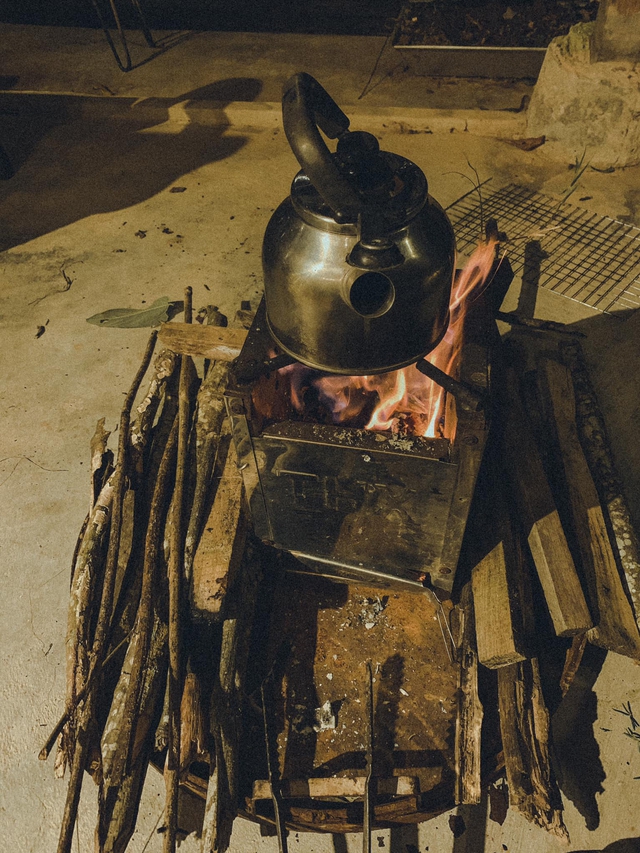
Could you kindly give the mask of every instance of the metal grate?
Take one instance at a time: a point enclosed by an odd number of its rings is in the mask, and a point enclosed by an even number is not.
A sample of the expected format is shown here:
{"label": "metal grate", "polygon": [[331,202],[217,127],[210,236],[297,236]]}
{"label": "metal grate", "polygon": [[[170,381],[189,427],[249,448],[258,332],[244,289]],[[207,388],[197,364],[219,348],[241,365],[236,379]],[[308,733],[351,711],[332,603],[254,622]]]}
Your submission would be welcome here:
{"label": "metal grate", "polygon": [[640,228],[622,222],[567,203],[561,204],[547,196],[517,185],[509,185],[496,190],[482,193],[482,206],[476,191],[467,194],[446,208],[457,237],[458,252],[468,255],[476,246],[487,218],[496,218],[500,229],[509,235],[508,254],[514,269],[521,268],[523,277],[529,276],[540,286],[606,313],[640,308]]}

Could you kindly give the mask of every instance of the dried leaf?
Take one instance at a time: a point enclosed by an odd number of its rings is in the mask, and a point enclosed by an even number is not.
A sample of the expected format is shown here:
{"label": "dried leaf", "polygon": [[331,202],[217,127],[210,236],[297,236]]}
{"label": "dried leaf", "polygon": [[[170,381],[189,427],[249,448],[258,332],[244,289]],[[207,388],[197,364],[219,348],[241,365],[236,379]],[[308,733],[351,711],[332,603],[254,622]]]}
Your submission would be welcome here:
{"label": "dried leaf", "polygon": [[544,135],[539,137],[508,140],[507,143],[524,151],[531,151],[543,145],[547,139]]}
{"label": "dried leaf", "polygon": [[170,315],[174,316],[184,309],[182,302],[171,302],[168,297],[164,296],[155,301],[152,305],[140,309],[132,308],[118,308],[105,311],[87,318],[87,322],[99,326],[121,328],[132,328],[155,327],[168,320]]}

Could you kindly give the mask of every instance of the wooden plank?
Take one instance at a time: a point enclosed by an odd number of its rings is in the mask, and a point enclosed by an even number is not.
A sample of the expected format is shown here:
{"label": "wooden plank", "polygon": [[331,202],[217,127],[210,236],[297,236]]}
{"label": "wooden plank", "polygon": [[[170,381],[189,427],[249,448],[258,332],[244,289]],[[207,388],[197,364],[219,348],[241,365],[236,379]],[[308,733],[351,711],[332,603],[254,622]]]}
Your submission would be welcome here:
{"label": "wooden plank", "polygon": [[503,442],[506,466],[511,480],[516,502],[536,569],[539,577],[556,634],[560,636],[573,636],[591,627],[593,623],[545,473],[539,452],[529,426],[519,394],[515,373],[508,369],[505,384],[506,402]]}
{"label": "wooden plank", "polygon": [[158,338],[173,351],[180,354],[222,361],[231,361],[238,357],[247,336],[247,331],[241,328],[223,327],[218,326],[169,322],[161,325]]}
{"label": "wooden plank", "polygon": [[[307,798],[320,799],[334,797],[346,797],[363,798],[365,791],[365,776],[361,777],[337,777],[313,778],[306,780],[282,780],[281,785],[281,795],[286,798]],[[378,795],[403,796],[410,796],[418,793],[418,782],[415,777],[405,776],[383,778],[375,780]],[[252,800],[270,800],[272,796],[269,780],[254,780]]]}
{"label": "wooden plank", "polygon": [[544,403],[557,440],[559,459],[563,468],[572,525],[594,612],[595,626],[588,633],[588,640],[602,647],[640,660],[640,636],[633,612],[620,577],[609,538],[598,494],[579,440],[577,429],[574,391],[570,371],[566,366],[550,359],[542,359],[540,363],[540,385]]}
{"label": "wooden plank", "polygon": [[500,724],[510,804],[530,821],[568,842],[568,834],[562,818],[562,805],[559,790],[551,767],[549,753],[549,715],[542,695],[538,662],[535,658],[498,669],[498,692]]}
{"label": "wooden plank", "polygon": [[490,464],[483,467],[483,496],[487,511],[482,512],[482,529],[479,533],[485,542],[484,555],[472,568],[472,585],[477,651],[479,662],[491,669],[523,660],[526,656],[526,641],[533,619],[532,606],[525,593],[525,578],[527,570],[520,545],[516,539],[504,494],[495,480],[498,461],[490,457]]}
{"label": "wooden plank", "polygon": [[237,466],[237,459],[234,442],[230,442],[222,474],[209,515],[194,556],[191,595],[191,607],[194,617],[210,618],[220,616],[227,588],[243,557],[247,531],[247,520],[244,508],[244,497],[242,476]]}
{"label": "wooden plank", "polygon": [[458,711],[456,719],[455,746],[455,766],[456,770],[455,797],[456,804],[478,804],[481,800],[481,732],[483,716],[483,707],[479,697],[478,686],[478,657],[475,644],[473,601],[471,583],[469,582],[462,588],[461,601],[455,611],[459,622],[459,655],[460,659],[458,701]]}
{"label": "wooden plank", "polygon": [[616,554],[626,582],[626,586],[636,618],[636,623],[640,628],[640,544],[632,522],[631,515],[621,479],[615,465],[602,412],[589,374],[580,344],[576,342],[560,344],[562,360],[571,371],[576,403],[576,419],[579,438],[613,535],[612,546]]}

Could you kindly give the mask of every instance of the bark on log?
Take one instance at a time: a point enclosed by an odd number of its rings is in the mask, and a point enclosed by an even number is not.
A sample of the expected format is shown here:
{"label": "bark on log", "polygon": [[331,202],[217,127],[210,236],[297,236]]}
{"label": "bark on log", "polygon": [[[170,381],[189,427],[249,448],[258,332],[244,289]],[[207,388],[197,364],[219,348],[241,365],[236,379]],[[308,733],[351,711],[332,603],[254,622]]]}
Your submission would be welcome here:
{"label": "bark on log", "polygon": [[[152,356],[157,336],[154,331],[150,338],[140,367],[126,396],[119,424],[120,429],[118,455],[113,486],[112,515],[101,600],[90,657],[90,672],[100,668],[105,656],[112,611],[119,547],[121,514],[127,474],[127,447],[132,405]],[[90,739],[98,701],[96,686],[90,683],[82,708],[64,810],[58,845],[57,853],[70,853],[83,776],[90,750]]]}
{"label": "bark on log", "polygon": [[638,627],[640,628],[640,543],[633,525],[623,486],[612,456],[605,423],[588,371],[582,350],[578,343],[562,344],[560,349],[564,363],[570,368],[575,393],[578,434],[584,452],[612,533],[612,544],[622,570]]}
{"label": "bark on log", "polygon": [[176,422],[166,447],[156,481],[146,538],[141,595],[135,625],[127,653],[128,665],[124,667],[121,676],[121,683],[116,690],[109,721],[106,726],[103,747],[105,759],[103,774],[105,787],[115,787],[123,781],[129,764],[136,732],[139,701],[145,677],[145,665],[153,631],[154,607],[154,590],[162,557],[162,543],[177,446],[177,426]]}
{"label": "bark on log", "polygon": [[[166,792],[165,807],[165,818],[166,830],[163,840],[163,853],[175,853],[177,840],[178,800],[180,761],[180,706],[183,688],[181,619],[183,599],[187,486],[192,407],[190,390],[194,368],[190,356],[182,354],[180,372],[176,471],[169,537],[170,549],[168,569],[169,603],[169,631],[168,636],[169,658],[168,686],[169,694],[169,718],[167,755],[164,775]],[[192,324],[192,288],[185,288],[184,313],[186,324]]]}
{"label": "bark on log", "polygon": [[483,710],[478,691],[478,659],[475,642],[474,610],[471,584],[469,581],[463,588],[458,609],[458,617],[460,624],[458,711],[456,719],[455,750],[456,781],[455,788],[455,804],[466,804],[479,803],[481,799],[481,732],[483,716]]}
{"label": "bark on log", "polygon": [[528,660],[500,668],[498,672],[498,689],[500,724],[510,804],[530,821],[565,841],[570,840],[562,818],[562,805],[560,795],[550,763],[549,750],[549,716],[541,691],[540,678],[537,658]]}
{"label": "bark on log", "polygon": [[544,358],[540,364],[540,382],[544,401],[555,436],[567,491],[569,509],[576,541],[589,590],[595,625],[588,633],[588,639],[596,645],[636,659],[640,659],[640,634],[618,571],[597,492],[578,437],[573,386],[569,369],[560,363]]}
{"label": "bark on log", "polygon": [[560,636],[572,636],[591,627],[592,621],[547,479],[539,453],[529,427],[519,394],[515,374],[509,369],[506,382],[506,406],[504,432],[505,463],[512,483],[516,502],[556,633]]}

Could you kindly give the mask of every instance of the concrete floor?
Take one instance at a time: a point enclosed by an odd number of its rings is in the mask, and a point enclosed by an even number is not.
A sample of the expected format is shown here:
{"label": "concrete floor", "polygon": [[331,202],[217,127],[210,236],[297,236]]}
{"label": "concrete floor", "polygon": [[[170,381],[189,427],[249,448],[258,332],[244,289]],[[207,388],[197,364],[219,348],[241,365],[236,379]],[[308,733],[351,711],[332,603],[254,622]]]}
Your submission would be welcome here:
{"label": "concrete floor", "polygon": [[[0,527],[3,589],[0,625],[0,814],[4,850],[46,853],[55,849],[66,784],[53,779],[52,765],[38,762],[37,753],[62,709],[65,677],[64,648],[70,559],[88,498],[88,442],[99,417],[112,429],[148,336],[145,330],[102,329],[86,323],[86,317],[108,308],[149,304],[161,295],[179,299],[186,284],[193,286],[195,307],[213,301],[232,316],[242,299],[258,300],[261,292],[260,244],[271,211],[286,194],[297,165],[279,128],[278,89],[293,70],[314,72],[346,110],[377,131],[384,148],[405,155],[425,168],[433,195],[446,206],[469,189],[470,165],[499,184],[513,181],[559,195],[572,180],[568,162],[550,161],[544,146],[527,154],[504,141],[521,133],[521,115],[509,112],[527,87],[425,80],[406,73],[386,76],[370,95],[358,100],[381,45],[380,40],[208,34],[193,36],[128,75],[120,74],[97,32],[0,26],[4,52],[0,62],[0,136],[18,172],[0,186],[0,318],[3,346],[0,400],[4,426],[0,435]],[[582,710],[567,749],[579,759],[563,790],[572,851],[640,852],[640,754],[624,733],[624,718],[614,711],[627,701],[640,713],[640,669],[630,661],[610,653],[591,688],[585,671]],[[640,392],[637,381],[640,317],[608,318],[547,291],[538,292],[536,316],[577,324],[588,334],[585,344],[636,520],[640,518]],[[486,806],[462,809],[468,830],[454,840],[448,814],[415,828],[376,834],[378,848],[396,853],[498,853],[503,850],[553,852],[564,846],[510,811],[503,826],[486,820]],[[640,224],[640,168],[605,174],[587,170],[581,183],[592,210]],[[159,852],[162,838],[156,834],[164,796],[160,776],[150,771],[131,852]],[[292,835],[289,848],[307,853],[361,850],[359,836]],[[233,853],[277,850],[275,838],[261,839],[256,826],[237,820],[232,846]],[[80,806],[77,851],[92,850],[96,792],[87,781]],[[505,307],[516,306],[520,282],[516,278]],[[200,849],[193,835],[181,847],[187,853]]]}

